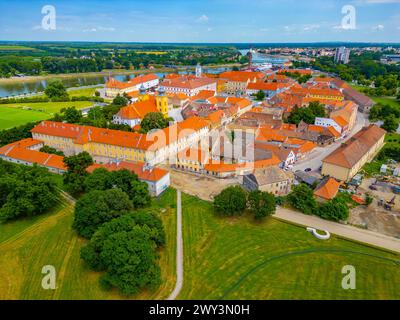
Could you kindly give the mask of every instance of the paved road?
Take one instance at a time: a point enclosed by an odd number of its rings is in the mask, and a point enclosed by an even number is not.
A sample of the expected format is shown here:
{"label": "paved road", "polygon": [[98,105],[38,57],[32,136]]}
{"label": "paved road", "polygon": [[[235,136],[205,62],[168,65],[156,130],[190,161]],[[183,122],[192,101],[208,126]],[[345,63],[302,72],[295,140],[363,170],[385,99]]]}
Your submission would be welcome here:
{"label": "paved road", "polygon": [[176,272],[177,278],[175,287],[173,291],[167,299],[168,300],[175,300],[179,294],[183,285],[183,250],[182,227],[182,219],[181,196],[181,191],[177,190],[177,237],[176,260]]}
{"label": "paved road", "polygon": [[366,126],[369,122],[366,115],[359,112],[357,116],[356,122],[350,134],[344,139],[342,139],[326,147],[317,147],[303,159],[299,160],[293,167],[293,172],[300,170],[304,171],[306,168],[310,168],[314,171],[318,171],[319,168],[322,164],[322,159],[323,159],[332,152],[339,147],[342,143],[346,141],[355,134],[360,131],[362,127]]}
{"label": "paved road", "polygon": [[349,225],[345,225],[330,221],[324,220],[315,216],[310,216],[291,210],[283,208],[278,208],[274,217],[287,221],[306,226],[322,230],[326,230],[333,234],[364,243],[398,252],[400,253],[400,239],[398,239],[367,230],[357,228]]}

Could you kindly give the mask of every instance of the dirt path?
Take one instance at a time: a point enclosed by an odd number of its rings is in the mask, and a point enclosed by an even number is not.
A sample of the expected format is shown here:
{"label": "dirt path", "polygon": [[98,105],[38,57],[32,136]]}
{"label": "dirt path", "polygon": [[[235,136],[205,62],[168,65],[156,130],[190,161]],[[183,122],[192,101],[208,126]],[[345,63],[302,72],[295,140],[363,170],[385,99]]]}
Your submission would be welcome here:
{"label": "dirt path", "polygon": [[357,228],[352,226],[340,224],[335,222],[324,220],[318,217],[305,215],[299,212],[283,208],[278,208],[274,217],[279,219],[314,228],[322,230],[326,230],[333,234],[349,239],[394,251],[400,253],[400,239],[398,239],[374,232],[367,230]]}
{"label": "dirt path", "polygon": [[182,226],[182,218],[181,195],[181,191],[177,190],[177,237],[176,260],[176,270],[177,278],[175,287],[173,291],[167,299],[168,300],[175,300],[179,294],[182,288],[183,284],[183,249]]}

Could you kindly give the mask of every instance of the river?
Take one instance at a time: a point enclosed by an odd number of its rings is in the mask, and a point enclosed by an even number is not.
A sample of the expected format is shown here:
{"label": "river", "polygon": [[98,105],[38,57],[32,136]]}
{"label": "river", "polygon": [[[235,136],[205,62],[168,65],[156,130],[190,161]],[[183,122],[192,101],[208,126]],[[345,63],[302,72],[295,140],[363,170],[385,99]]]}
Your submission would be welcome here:
{"label": "river", "polygon": [[[274,66],[281,65],[289,60],[285,58],[282,58],[271,55],[266,55],[253,52],[253,60],[252,58],[253,63],[258,64],[266,63],[270,63]],[[249,49],[244,49],[246,50],[239,50],[239,51],[242,55],[246,55],[249,51]]]}
{"label": "river", "polygon": [[[4,83],[0,84],[0,98],[25,94],[40,92],[44,91],[49,80],[50,79],[44,80],[37,80],[17,81],[10,83]],[[101,76],[92,76],[80,76],[76,77],[60,78],[60,79],[67,88],[73,87],[77,87],[92,86],[104,84],[107,80],[108,76],[103,75]],[[138,74],[118,74],[112,76],[120,81],[126,81],[134,77]],[[227,70],[231,70],[231,68],[224,68],[203,68],[203,72],[208,73],[220,73]],[[193,71],[179,71],[180,74],[184,74],[193,73]],[[164,73],[156,73],[157,76],[162,77],[166,74]],[[57,75],[54,75],[54,78],[57,78]]]}

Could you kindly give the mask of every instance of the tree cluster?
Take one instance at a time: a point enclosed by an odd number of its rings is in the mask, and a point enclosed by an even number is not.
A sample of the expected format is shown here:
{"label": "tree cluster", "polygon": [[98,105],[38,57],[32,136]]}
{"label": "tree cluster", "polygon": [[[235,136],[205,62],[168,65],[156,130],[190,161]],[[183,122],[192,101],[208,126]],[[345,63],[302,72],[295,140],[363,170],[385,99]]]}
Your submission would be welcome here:
{"label": "tree cluster", "polygon": [[276,205],[275,197],[269,193],[256,190],[248,193],[239,186],[231,186],[221,191],[214,199],[213,205],[216,212],[221,215],[226,216],[237,216],[242,214],[247,209],[256,219],[260,219],[275,213]]}
{"label": "tree cluster", "polygon": [[13,164],[0,160],[0,221],[5,221],[25,217],[30,217],[44,213],[51,209],[57,204],[59,193],[56,182],[51,176],[47,169],[39,167],[35,165],[31,167],[22,165]]}

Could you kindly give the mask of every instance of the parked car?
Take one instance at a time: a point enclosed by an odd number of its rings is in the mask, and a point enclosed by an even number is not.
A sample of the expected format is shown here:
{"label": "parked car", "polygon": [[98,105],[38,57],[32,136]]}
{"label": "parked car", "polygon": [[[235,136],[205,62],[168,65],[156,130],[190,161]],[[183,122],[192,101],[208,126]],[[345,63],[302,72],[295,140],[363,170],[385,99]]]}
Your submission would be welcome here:
{"label": "parked car", "polygon": [[307,168],[303,171],[308,172],[312,171],[312,169],[311,168]]}
{"label": "parked car", "polygon": [[377,190],[377,187],[374,185],[370,185],[369,188],[371,190]]}

